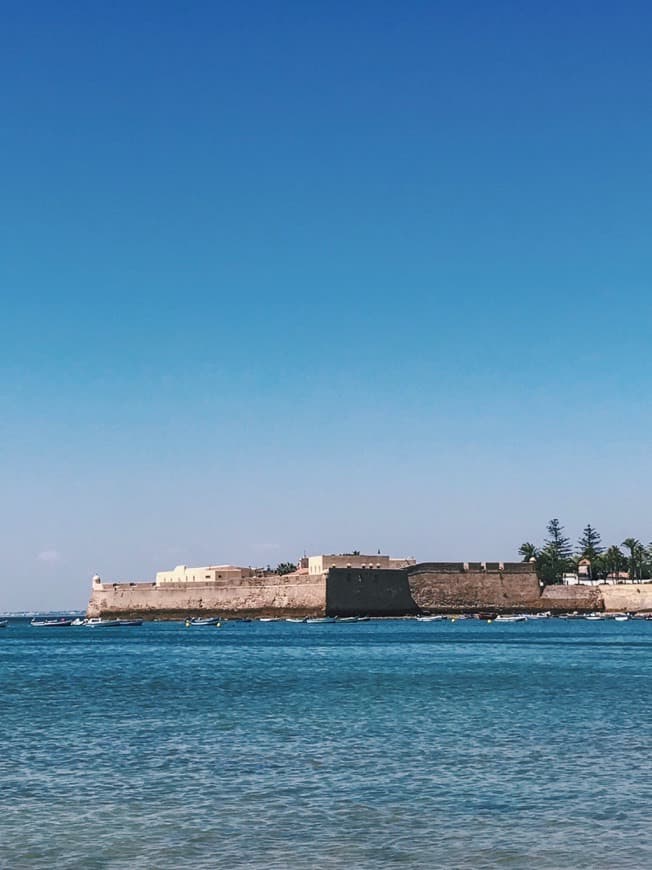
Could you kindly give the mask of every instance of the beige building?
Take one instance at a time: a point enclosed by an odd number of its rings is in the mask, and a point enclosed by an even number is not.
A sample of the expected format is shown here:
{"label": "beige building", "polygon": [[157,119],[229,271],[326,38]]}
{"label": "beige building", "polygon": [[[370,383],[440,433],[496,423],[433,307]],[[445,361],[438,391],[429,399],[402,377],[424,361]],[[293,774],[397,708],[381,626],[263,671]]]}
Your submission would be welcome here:
{"label": "beige building", "polygon": [[240,580],[252,576],[254,572],[249,568],[230,565],[191,567],[180,565],[169,571],[156,572],[156,586],[164,586],[168,584],[228,582],[230,580]]}
{"label": "beige building", "polygon": [[379,569],[401,569],[416,564],[415,558],[393,558],[383,555],[374,555],[333,554],[312,556],[308,557],[308,575],[319,575],[327,573],[330,568],[356,568]]}

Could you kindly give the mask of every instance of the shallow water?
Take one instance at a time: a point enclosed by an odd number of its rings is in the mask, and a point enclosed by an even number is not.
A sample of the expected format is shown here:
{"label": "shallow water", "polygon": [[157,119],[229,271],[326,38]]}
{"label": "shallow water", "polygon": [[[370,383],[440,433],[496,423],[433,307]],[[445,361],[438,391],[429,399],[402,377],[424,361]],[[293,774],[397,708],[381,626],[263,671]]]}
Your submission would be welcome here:
{"label": "shallow water", "polygon": [[650,817],[652,708],[652,624],[547,620],[523,624],[450,623],[392,620],[350,624],[230,623],[219,629],[161,623],[123,629],[39,629],[15,623],[0,633],[0,681],[3,707],[0,722],[0,866],[76,868],[434,868],[563,868],[642,868],[652,866]]}

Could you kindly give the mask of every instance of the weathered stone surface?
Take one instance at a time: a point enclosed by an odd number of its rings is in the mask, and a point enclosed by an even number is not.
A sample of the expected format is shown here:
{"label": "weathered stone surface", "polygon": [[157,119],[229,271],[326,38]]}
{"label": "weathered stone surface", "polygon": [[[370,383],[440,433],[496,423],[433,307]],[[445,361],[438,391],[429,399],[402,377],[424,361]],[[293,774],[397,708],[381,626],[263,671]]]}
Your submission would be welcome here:
{"label": "weathered stone surface", "polygon": [[479,563],[465,565],[458,563],[422,563],[407,569],[408,579],[412,597],[421,610],[448,612],[458,610],[539,610],[540,587],[534,567],[527,563],[505,564],[501,568],[497,562],[483,570]]}
{"label": "weathered stone surface", "polygon": [[419,608],[412,596],[407,573],[405,569],[371,570],[335,568],[329,570],[326,586],[326,614],[331,615],[347,616],[354,615],[391,616],[401,616],[419,613]]}
{"label": "weathered stone surface", "polygon": [[305,581],[290,583],[279,577],[251,578],[252,582],[240,581],[236,584],[223,585],[213,584],[168,584],[164,587],[158,587],[154,584],[102,584],[93,588],[87,612],[89,616],[154,617],[164,619],[184,618],[189,615],[216,614],[227,616],[299,616],[322,615],[325,609],[325,578],[318,577]]}
{"label": "weathered stone surface", "polygon": [[604,610],[614,612],[631,612],[652,611],[652,583],[644,584],[604,585],[597,587],[604,602]]}
{"label": "weathered stone surface", "polygon": [[540,609],[561,612],[570,612],[574,611],[585,612],[601,611],[603,607],[603,601],[598,587],[553,585],[545,588],[542,593]]}

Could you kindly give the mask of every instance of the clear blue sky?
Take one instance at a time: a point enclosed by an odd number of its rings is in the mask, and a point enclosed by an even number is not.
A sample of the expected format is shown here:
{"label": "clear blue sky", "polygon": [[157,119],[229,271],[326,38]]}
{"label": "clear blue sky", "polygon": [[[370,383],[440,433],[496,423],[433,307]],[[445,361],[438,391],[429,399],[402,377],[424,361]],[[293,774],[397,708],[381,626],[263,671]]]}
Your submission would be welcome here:
{"label": "clear blue sky", "polygon": [[85,605],[93,572],[109,579],[143,579],[178,563],[271,564],[307,553],[360,549],[428,559],[511,559],[522,539],[540,540],[547,519],[558,515],[573,538],[590,521],[610,544],[629,534],[652,539],[650,430],[652,211],[652,8],[645,2],[246,2],[7,2],[0,32],[0,148],[3,178],[0,198],[2,553],[0,609]]}

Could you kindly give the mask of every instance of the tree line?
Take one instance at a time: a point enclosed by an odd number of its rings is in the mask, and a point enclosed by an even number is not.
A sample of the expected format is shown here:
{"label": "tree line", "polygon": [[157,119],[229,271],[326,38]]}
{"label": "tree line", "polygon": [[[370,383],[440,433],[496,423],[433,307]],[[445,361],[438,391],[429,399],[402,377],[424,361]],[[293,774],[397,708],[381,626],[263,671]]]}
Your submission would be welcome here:
{"label": "tree line", "polygon": [[547,534],[543,546],[538,547],[530,542],[525,542],[519,547],[518,551],[524,561],[536,560],[538,577],[545,583],[561,583],[563,573],[577,573],[581,559],[588,559],[591,564],[590,574],[593,579],[601,579],[627,571],[631,580],[652,579],[652,543],[645,545],[637,538],[629,537],[620,543],[605,548],[602,544],[601,537],[597,530],[588,523],[574,547],[564,532],[564,527],[556,517],[547,524],[546,530]]}

